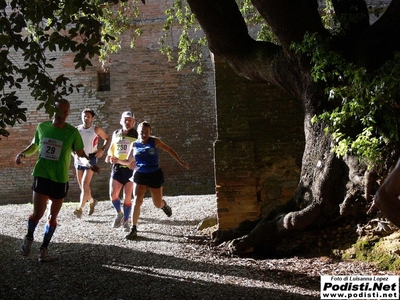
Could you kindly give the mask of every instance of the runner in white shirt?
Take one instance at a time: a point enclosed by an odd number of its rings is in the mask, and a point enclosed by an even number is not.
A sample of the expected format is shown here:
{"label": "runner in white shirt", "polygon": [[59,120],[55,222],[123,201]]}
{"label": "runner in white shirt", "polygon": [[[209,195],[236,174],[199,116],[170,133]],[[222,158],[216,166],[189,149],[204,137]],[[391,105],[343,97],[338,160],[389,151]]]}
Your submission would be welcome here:
{"label": "runner in white shirt", "polygon": [[[84,144],[84,151],[88,154],[91,165],[96,165],[99,157],[100,159],[107,150],[111,142],[110,136],[100,127],[93,124],[95,114],[93,110],[89,108],[85,108],[82,112],[82,123],[76,127],[80,133]],[[77,179],[79,186],[81,190],[79,207],[74,211],[75,217],[82,218],[83,210],[87,202],[89,202],[89,208],[88,215],[92,215],[97,204],[97,200],[93,199],[90,186],[93,175],[93,171],[87,167],[88,161],[87,159],[79,157],[74,153],[73,153]],[[99,137],[104,141],[103,145],[99,150],[98,145]]]}

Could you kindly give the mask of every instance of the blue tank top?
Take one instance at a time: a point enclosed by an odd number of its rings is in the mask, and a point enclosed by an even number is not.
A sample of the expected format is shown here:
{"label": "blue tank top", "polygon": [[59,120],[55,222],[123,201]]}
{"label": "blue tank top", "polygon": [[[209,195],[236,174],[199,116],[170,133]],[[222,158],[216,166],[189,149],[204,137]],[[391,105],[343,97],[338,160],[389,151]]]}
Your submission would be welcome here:
{"label": "blue tank top", "polygon": [[136,166],[135,170],[142,173],[149,173],[157,171],[160,167],[159,166],[158,150],[155,144],[155,138],[149,137],[147,144],[143,144],[137,140],[137,141],[133,142],[134,150],[134,157],[136,162]]}

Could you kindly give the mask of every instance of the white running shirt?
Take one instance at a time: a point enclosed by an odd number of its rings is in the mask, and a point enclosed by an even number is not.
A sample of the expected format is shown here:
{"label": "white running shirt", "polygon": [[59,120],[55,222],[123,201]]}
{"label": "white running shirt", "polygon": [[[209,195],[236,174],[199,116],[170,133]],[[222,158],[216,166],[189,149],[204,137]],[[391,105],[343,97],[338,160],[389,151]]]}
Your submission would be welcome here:
{"label": "white running shirt", "polygon": [[[84,128],[84,124],[80,124],[77,128],[82,138],[84,145],[84,150],[87,156],[89,156],[89,154],[97,152],[98,148],[98,144],[99,138],[95,132],[95,125],[93,125],[89,128]],[[78,157],[75,157],[75,164],[81,165],[82,166],[86,166],[87,162],[87,159]]]}

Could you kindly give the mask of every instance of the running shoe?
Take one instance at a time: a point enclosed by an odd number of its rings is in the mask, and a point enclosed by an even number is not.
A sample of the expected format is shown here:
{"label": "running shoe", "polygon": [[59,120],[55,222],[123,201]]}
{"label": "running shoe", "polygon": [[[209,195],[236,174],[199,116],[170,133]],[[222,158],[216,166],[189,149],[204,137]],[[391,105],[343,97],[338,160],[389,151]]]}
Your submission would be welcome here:
{"label": "running shoe", "polygon": [[130,230],[130,228],[129,221],[124,221],[123,224],[124,232],[129,232]]}
{"label": "running shoe", "polygon": [[115,218],[113,224],[113,228],[117,228],[121,227],[123,220],[123,213],[121,212],[119,212]]}
{"label": "running shoe", "polygon": [[166,201],[164,200],[165,205],[163,206],[165,207],[162,207],[163,212],[169,217],[171,217],[172,213],[172,211],[171,207],[167,205]]}
{"label": "running shoe", "polygon": [[31,248],[32,242],[33,244],[33,239],[26,236],[25,236],[22,244],[20,249],[22,253],[25,256],[29,256],[30,254]]}
{"label": "running shoe", "polygon": [[41,247],[40,250],[39,262],[50,262],[51,260],[51,258],[48,253],[48,249],[44,247]]}
{"label": "running shoe", "polygon": [[128,240],[134,240],[137,236],[137,227],[134,225],[133,225],[129,234],[124,237]]}
{"label": "running shoe", "polygon": [[77,208],[77,210],[76,208],[74,212],[73,212],[76,217],[80,219],[82,217],[83,211],[82,213],[82,208]]}
{"label": "running shoe", "polygon": [[98,203],[98,200],[94,199],[93,198],[93,202],[89,203],[89,208],[88,215],[92,215],[94,212],[94,210]]}

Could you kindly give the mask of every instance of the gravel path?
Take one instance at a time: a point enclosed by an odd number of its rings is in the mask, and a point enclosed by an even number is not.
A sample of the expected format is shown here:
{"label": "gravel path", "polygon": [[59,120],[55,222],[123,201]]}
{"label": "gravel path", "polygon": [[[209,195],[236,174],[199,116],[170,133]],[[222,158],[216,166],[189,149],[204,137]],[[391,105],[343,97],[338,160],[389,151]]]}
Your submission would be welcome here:
{"label": "gravel path", "polygon": [[76,219],[72,212],[78,203],[65,203],[59,216],[59,223],[48,252],[55,260],[49,263],[40,263],[37,259],[44,228],[44,218],[39,225],[35,234],[35,239],[30,257],[24,257],[18,252],[26,229],[27,218],[32,210],[32,204],[0,206],[0,299],[127,299],[319,299],[320,275],[381,275],[389,273],[380,271],[368,264],[335,260],[324,257],[257,260],[222,256],[205,243],[194,242],[201,235],[196,226],[205,218],[216,215],[216,195],[164,197],[173,210],[172,218],[167,218],[162,211],[154,208],[150,199],[146,198],[143,206],[138,228],[138,238],[134,241],[124,240],[125,233],[120,229],[110,228],[115,213],[109,201],[100,201],[93,216],[89,216],[85,213],[82,219]]}

